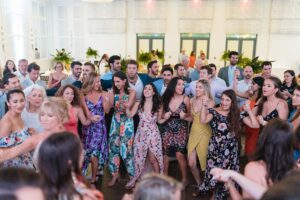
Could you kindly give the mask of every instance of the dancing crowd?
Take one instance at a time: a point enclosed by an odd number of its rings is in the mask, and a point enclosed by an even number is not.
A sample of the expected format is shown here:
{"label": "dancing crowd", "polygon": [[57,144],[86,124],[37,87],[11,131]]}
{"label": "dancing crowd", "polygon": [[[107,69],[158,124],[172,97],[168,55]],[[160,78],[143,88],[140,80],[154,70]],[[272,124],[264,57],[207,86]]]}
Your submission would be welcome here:
{"label": "dancing crowd", "polygon": [[[194,60],[192,67],[187,56],[182,56],[181,62],[174,66],[164,65],[160,68],[158,61],[154,60],[148,63],[147,68],[148,73],[139,73],[137,60],[129,60],[126,64],[126,74],[121,69],[121,57],[114,55],[108,58],[106,54],[109,71],[103,74],[103,65],[96,66],[90,62],[82,63],[75,61],[71,63],[71,72],[69,76],[63,72],[65,66],[60,62],[56,63],[47,83],[40,79],[40,65],[21,59],[18,64],[18,71],[12,60],[7,60],[3,74],[0,102],[0,176],[3,184],[15,184],[27,178],[30,186],[43,185],[42,194],[47,199],[103,199],[102,193],[92,188],[107,166],[112,178],[106,185],[114,187],[120,176],[120,170],[125,168],[129,178],[126,189],[133,190],[133,196],[124,196],[126,199],[153,199],[164,199],[152,188],[156,185],[173,185],[167,199],[180,199],[180,191],[189,186],[188,169],[192,174],[197,186],[192,196],[196,197],[209,194],[215,199],[259,199],[270,198],[280,183],[297,171],[300,154],[299,146],[300,134],[300,90],[293,70],[285,70],[283,82],[272,74],[272,62],[264,61],[261,66],[262,74],[254,74],[251,66],[238,67],[238,53],[233,51],[229,54],[230,64],[217,70],[215,63],[207,64],[200,58]],[[175,158],[178,162],[182,178],[181,184],[163,175],[168,175],[169,162]],[[240,174],[241,143],[245,143],[245,154],[248,160],[243,175]],[[11,190],[18,197],[18,186]],[[156,174],[145,175],[148,171]]]}

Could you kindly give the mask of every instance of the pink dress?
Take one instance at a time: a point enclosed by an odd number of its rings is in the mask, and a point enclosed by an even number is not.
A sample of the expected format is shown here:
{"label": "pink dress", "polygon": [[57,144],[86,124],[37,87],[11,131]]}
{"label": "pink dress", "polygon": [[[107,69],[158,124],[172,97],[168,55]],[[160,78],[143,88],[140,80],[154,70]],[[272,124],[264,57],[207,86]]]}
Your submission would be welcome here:
{"label": "pink dress", "polygon": [[77,132],[78,128],[77,130],[78,125],[78,121],[75,115],[75,111],[74,113],[75,108],[72,105],[69,110],[69,121],[64,124],[64,126],[65,130],[73,133],[78,136],[78,130]]}
{"label": "pink dress", "polygon": [[136,133],[133,146],[134,146],[134,157],[135,171],[135,175],[126,186],[134,186],[135,183],[142,174],[146,168],[146,159],[149,150],[155,156],[159,164],[160,173],[163,173],[163,160],[162,145],[162,141],[160,133],[157,124],[157,113],[146,113],[139,110],[138,112],[140,119],[139,125]]}

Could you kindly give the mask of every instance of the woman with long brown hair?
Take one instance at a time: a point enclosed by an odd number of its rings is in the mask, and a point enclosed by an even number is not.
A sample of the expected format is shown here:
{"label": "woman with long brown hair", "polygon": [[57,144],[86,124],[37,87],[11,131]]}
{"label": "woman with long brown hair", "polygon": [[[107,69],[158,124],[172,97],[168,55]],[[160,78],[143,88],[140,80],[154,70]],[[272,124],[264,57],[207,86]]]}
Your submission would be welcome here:
{"label": "woman with long brown hair", "polygon": [[83,168],[83,172],[86,176],[88,168],[88,165],[91,161],[92,171],[92,176],[91,183],[95,184],[97,176],[98,167],[102,168],[106,162],[108,155],[107,132],[104,114],[108,112],[110,108],[109,100],[108,96],[106,92],[102,91],[100,80],[100,76],[95,72],[91,72],[88,76],[83,83],[82,88],[84,95],[85,102],[91,115],[95,115],[98,119],[96,120],[88,126],[83,126],[82,130],[83,134],[83,141],[85,152],[86,152],[84,160]]}
{"label": "woman with long brown hair", "polygon": [[226,90],[222,93],[221,100],[221,106],[217,108],[208,108],[208,99],[203,99],[203,105],[201,111],[201,123],[210,123],[212,130],[212,136],[209,143],[207,158],[207,162],[205,176],[204,181],[199,188],[199,191],[206,192],[214,190],[214,194],[216,199],[226,199],[228,195],[227,191],[223,184],[219,184],[212,179],[210,172],[212,168],[217,167],[226,169],[230,169],[235,171],[239,171],[238,139],[238,133],[240,129],[240,118],[247,125],[251,127],[259,127],[258,123],[249,106],[249,102],[246,103],[245,108],[247,112],[240,115],[239,108],[238,108],[236,96],[233,90]]}

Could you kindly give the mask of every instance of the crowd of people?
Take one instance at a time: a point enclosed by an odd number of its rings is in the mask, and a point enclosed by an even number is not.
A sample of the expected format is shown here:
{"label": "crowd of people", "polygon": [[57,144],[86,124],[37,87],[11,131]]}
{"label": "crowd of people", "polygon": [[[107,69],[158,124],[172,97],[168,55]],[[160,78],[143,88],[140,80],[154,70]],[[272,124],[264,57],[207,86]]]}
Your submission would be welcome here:
{"label": "crowd of people", "polygon": [[[285,70],[283,82],[271,73],[272,63],[268,61],[262,62],[262,74],[254,74],[251,66],[238,67],[238,53],[233,51],[229,55],[230,64],[217,70],[216,64],[206,64],[202,56],[190,63],[187,56],[182,56],[180,62],[173,66],[163,65],[159,74],[159,64],[155,59],[147,64],[148,73],[139,73],[137,60],[129,60],[126,64],[126,74],[121,69],[121,57],[114,55],[110,57],[106,54],[103,58],[109,67],[109,71],[99,76],[100,68],[89,62],[83,64],[77,61],[71,62],[71,73],[68,77],[63,71],[64,65],[60,62],[56,63],[47,83],[40,79],[40,66],[36,63],[30,63],[25,59],[20,59],[17,70],[13,60],[7,60],[3,74],[0,102],[0,170],[3,176],[15,173],[16,182],[23,178],[16,176],[20,173],[33,177],[33,183],[28,185],[35,188],[37,183],[43,182],[42,192],[46,199],[76,199],[80,197],[94,199],[102,199],[103,195],[98,191],[88,187],[93,186],[107,165],[112,179],[106,184],[113,188],[120,176],[120,166],[123,162],[130,181],[124,186],[129,190],[135,188],[133,196],[125,196],[124,199],[145,199],[139,195],[149,195],[148,199],[160,199],[164,195],[166,199],[180,199],[180,191],[189,186],[188,173],[189,168],[198,186],[192,195],[196,197],[211,193],[214,199],[240,198],[261,199],[266,191],[287,178],[290,173],[298,168],[297,164],[300,159],[299,141],[300,135],[300,90],[293,70]],[[170,160],[176,158],[182,177],[181,184],[161,174],[168,175]],[[245,153],[249,161],[246,166],[244,175],[240,174],[240,137],[245,135]],[[162,188],[167,187],[166,191],[159,190],[171,194],[151,194],[158,185]],[[32,174],[30,170],[36,170],[39,176]],[[156,174],[143,176],[148,171]],[[28,168],[23,171],[18,172],[18,168]],[[18,196],[18,187],[13,195]],[[241,194],[238,185],[244,190]]]}

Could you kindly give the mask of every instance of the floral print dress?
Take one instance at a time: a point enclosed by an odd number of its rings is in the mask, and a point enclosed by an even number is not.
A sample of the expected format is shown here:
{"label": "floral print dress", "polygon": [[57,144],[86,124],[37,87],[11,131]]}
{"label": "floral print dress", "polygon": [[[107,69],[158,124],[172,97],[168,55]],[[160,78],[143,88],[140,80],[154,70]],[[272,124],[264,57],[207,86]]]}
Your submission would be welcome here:
{"label": "floral print dress", "polygon": [[135,136],[134,143],[134,157],[135,171],[135,175],[127,185],[133,187],[138,179],[142,174],[145,167],[146,161],[147,156],[149,151],[155,156],[160,168],[160,173],[163,173],[163,162],[162,145],[162,141],[160,133],[157,124],[157,113],[146,113],[141,111],[141,108],[138,112],[140,120],[138,128]]}
{"label": "floral print dress", "polygon": [[[28,129],[29,128],[24,128],[24,129],[18,132],[14,132],[7,136],[0,139],[0,148],[4,148],[13,147],[18,145],[22,143],[27,139],[31,136],[30,135]],[[10,160],[6,161],[1,164],[0,163],[0,167],[19,167],[23,168],[34,169],[34,167],[32,153],[26,153]]]}
{"label": "floral print dress", "polygon": [[[223,115],[219,113],[211,108],[207,111],[213,115],[213,119],[209,122],[212,129],[212,136],[209,142],[207,160],[205,175],[204,181],[199,188],[200,191],[205,192],[214,190],[214,199],[228,199],[228,191],[225,187],[224,184],[215,180],[212,180],[212,176],[210,173],[211,169],[216,167],[224,169],[228,169],[236,171],[239,171],[238,141],[236,134],[229,131],[229,124],[228,117]],[[241,119],[246,116],[241,114]]]}
{"label": "floral print dress", "polygon": [[180,111],[187,112],[187,108],[183,100],[182,102],[179,106],[174,112],[168,107],[168,108],[167,112],[171,112],[171,117],[163,124],[162,131],[163,149],[164,155],[166,155],[170,157],[175,156],[176,152],[180,152],[180,153],[184,154],[188,153],[186,148],[188,139],[188,125],[187,121],[180,119]]}
{"label": "floral print dress", "polygon": [[107,160],[108,156],[107,133],[105,119],[104,114],[105,116],[103,105],[103,98],[101,95],[97,103],[95,104],[86,98],[85,100],[88,108],[92,115],[98,115],[100,116],[100,120],[98,122],[92,123],[88,126],[83,126],[82,130],[83,134],[83,141],[85,152],[85,154],[83,166],[83,174],[87,176],[88,166],[90,162],[92,156],[98,158],[99,167],[103,168],[103,167]]}
{"label": "floral print dress", "polygon": [[109,161],[108,166],[110,173],[114,176],[118,174],[119,170],[120,163],[122,158],[126,167],[128,173],[130,177],[133,177],[135,174],[133,158],[133,150],[134,130],[134,126],[133,119],[127,117],[126,113],[126,109],[124,105],[128,101],[129,95],[124,95],[121,97],[117,93],[114,97],[114,108],[115,110],[112,119],[111,126],[109,134]]}

